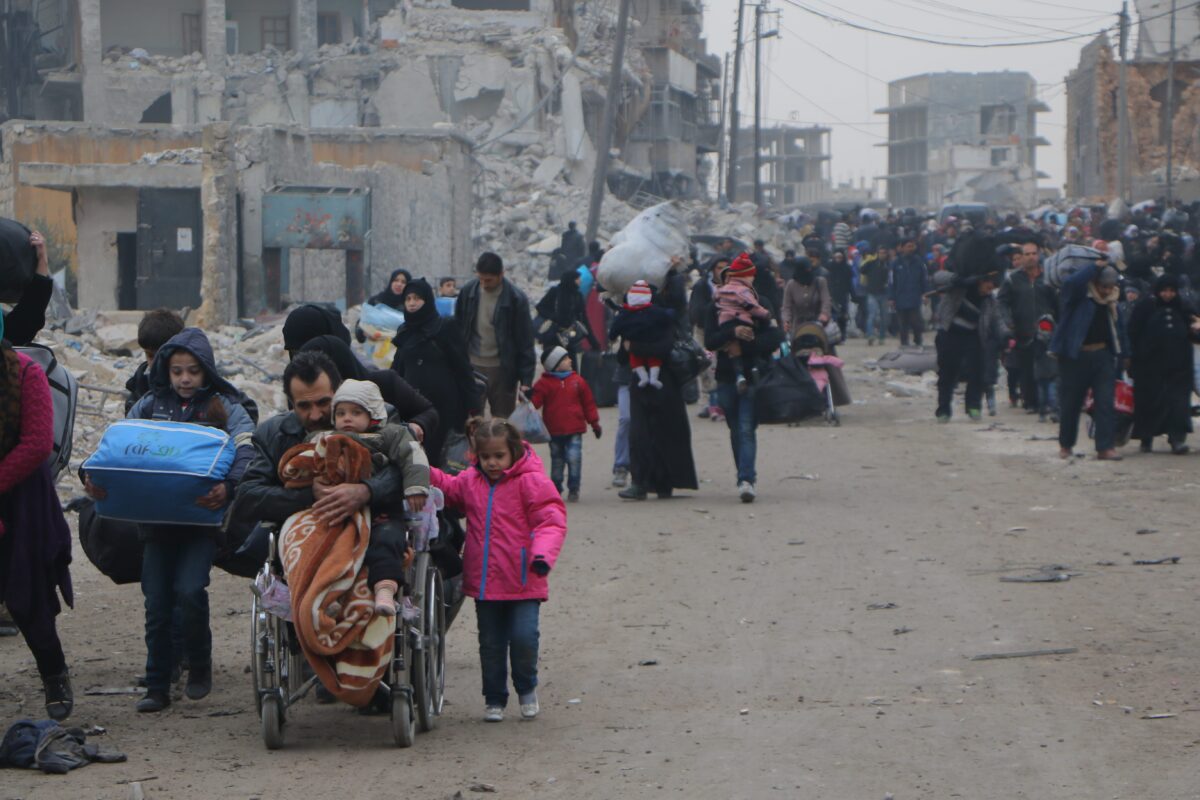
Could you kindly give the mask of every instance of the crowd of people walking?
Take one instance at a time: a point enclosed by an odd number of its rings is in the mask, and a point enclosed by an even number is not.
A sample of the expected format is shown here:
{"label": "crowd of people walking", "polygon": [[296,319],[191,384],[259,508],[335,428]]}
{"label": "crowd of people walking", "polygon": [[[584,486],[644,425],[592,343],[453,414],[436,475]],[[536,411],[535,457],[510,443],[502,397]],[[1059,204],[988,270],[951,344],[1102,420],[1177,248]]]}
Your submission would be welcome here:
{"label": "crowd of people walking", "polygon": [[[1074,457],[1082,414],[1090,414],[1097,458],[1114,461],[1130,436],[1148,453],[1161,435],[1174,454],[1187,454],[1200,327],[1194,287],[1200,276],[1196,209],[1174,207],[1111,218],[1101,209],[1075,209],[1063,218],[978,220],[867,212],[797,220],[799,247],[775,261],[766,242],[721,242],[709,258],[676,259],[661,281],[636,281],[624,295],[605,298],[596,272],[603,253],[571,227],[563,236],[562,262],[548,292],[535,305],[507,275],[500,256],[484,252],[463,287],[397,269],[370,302],[404,312],[390,369],[368,368],[354,352],[352,335],[337,309],[308,303],[291,310],[281,331],[290,362],[282,378],[290,409],[260,422],[253,402],[221,374],[206,335],[166,309],[147,313],[137,333],[146,358],[129,380],[128,418],[196,423],[226,431],[236,446],[234,466],[196,505],[229,513],[244,533],[308,510],[330,523],[365,512],[379,520],[420,506],[433,486],[465,517],[464,592],[476,599],[486,720],[502,720],[510,674],[524,717],[537,716],[538,610],[566,533],[566,504],[581,500],[584,434],[604,435],[588,372],[599,362],[617,388],[611,483],[625,500],[665,499],[699,487],[688,408],[689,395],[704,395],[700,415],[727,424],[737,496],[746,503],[756,500],[759,398],[781,353],[811,353],[815,335],[823,364],[834,365],[836,343],[856,333],[873,349],[894,336],[901,347],[924,347],[926,329],[934,330],[938,379],[935,420],[951,422],[959,386],[968,419],[997,414],[996,387],[1004,370],[1009,405],[1058,424],[1060,456]],[[48,294],[43,238],[30,240],[42,259],[26,299],[4,318],[6,338],[0,349],[0,498],[0,595],[38,662],[49,717],[65,719],[74,697],[54,617],[72,599],[68,567],[69,534],[45,462],[51,446],[46,376],[10,343],[28,343],[42,326]],[[206,697],[213,681],[207,586],[222,540],[211,527],[141,524],[147,658],[139,712],[157,712],[171,705],[169,686],[186,665],[188,699]],[[281,465],[295,447],[337,432],[382,436],[382,467],[361,481],[295,487],[281,477]],[[373,523],[370,563],[381,613],[400,606],[405,587],[392,576],[405,545]],[[549,473],[510,418],[527,403],[540,409],[552,457]],[[96,477],[80,471],[88,496],[103,502],[108,491]]]}

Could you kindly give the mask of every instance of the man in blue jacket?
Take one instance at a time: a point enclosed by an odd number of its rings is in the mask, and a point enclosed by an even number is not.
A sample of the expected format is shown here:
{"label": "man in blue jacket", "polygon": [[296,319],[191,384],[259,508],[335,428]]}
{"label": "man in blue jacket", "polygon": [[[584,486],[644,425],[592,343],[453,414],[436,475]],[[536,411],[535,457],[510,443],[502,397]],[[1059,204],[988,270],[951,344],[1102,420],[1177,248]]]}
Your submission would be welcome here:
{"label": "man in blue jacket", "polygon": [[908,346],[910,331],[913,343],[920,347],[923,343],[923,324],[922,311],[925,295],[930,289],[928,271],[924,261],[916,252],[917,248],[915,238],[906,235],[901,241],[899,252],[892,266],[892,278],[889,288],[889,304],[897,316],[901,346]]}
{"label": "man in blue jacket", "polygon": [[1115,427],[1114,390],[1119,361],[1127,367],[1130,350],[1124,319],[1119,306],[1120,291],[1117,270],[1101,260],[1081,269],[1065,281],[1061,291],[1061,314],[1048,350],[1058,358],[1060,374],[1060,458],[1070,458],[1077,440],[1079,418],[1087,392],[1090,388],[1094,397],[1093,413],[1097,458],[1101,460],[1121,460],[1115,448]]}

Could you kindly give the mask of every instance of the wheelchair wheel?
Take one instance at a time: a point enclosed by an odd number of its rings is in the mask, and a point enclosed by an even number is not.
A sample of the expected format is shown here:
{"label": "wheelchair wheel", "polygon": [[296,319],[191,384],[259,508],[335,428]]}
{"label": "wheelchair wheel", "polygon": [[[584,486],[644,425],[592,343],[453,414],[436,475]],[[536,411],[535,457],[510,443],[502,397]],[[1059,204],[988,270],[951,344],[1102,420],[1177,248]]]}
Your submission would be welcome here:
{"label": "wheelchair wheel", "polygon": [[263,681],[263,664],[265,652],[259,648],[262,635],[263,615],[257,595],[252,595],[251,632],[251,645],[250,652],[254,698],[256,712],[261,714]]}
{"label": "wheelchair wheel", "polygon": [[413,745],[416,733],[416,722],[414,718],[412,693],[397,686],[393,686],[391,696],[391,724],[393,739],[397,747],[408,748]]}
{"label": "wheelchair wheel", "polygon": [[444,692],[444,606],[441,580],[438,571],[432,567],[426,570],[423,590],[420,596],[420,608],[421,612],[420,629],[421,651],[413,655],[413,690],[420,730],[426,732],[432,730],[442,709]]}
{"label": "wheelchair wheel", "polygon": [[261,727],[264,744],[268,750],[277,750],[282,748],[284,742],[283,733],[283,721],[280,698],[276,695],[267,695],[261,699]]}

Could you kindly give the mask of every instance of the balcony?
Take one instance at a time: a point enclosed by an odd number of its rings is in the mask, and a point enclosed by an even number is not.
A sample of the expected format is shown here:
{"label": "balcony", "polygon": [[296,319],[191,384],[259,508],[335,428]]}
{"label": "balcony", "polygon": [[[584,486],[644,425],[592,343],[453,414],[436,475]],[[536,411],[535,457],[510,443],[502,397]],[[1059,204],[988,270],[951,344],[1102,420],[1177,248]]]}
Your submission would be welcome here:
{"label": "balcony", "polygon": [[701,123],[696,130],[696,145],[698,150],[705,153],[714,153],[720,151],[720,146],[722,130],[721,126],[717,123]]}

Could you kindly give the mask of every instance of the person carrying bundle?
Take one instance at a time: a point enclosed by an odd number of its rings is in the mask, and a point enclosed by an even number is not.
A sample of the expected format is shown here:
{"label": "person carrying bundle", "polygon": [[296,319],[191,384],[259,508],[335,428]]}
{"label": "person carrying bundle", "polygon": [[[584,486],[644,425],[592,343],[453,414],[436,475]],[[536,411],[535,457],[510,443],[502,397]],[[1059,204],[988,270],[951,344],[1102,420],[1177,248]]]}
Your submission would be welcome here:
{"label": "person carrying bundle", "polygon": [[[139,712],[159,712],[170,705],[170,680],[173,664],[172,619],[176,606],[180,608],[184,646],[189,664],[186,696],[195,701],[208,695],[212,687],[212,644],[207,587],[211,568],[218,546],[216,535],[220,529],[212,526],[143,523],[138,526],[144,543],[142,585],[145,600],[146,692],[136,705]],[[127,418],[190,423],[221,429],[234,438],[237,453],[227,477],[194,503],[211,511],[225,508],[233,498],[236,485],[253,457],[251,438],[255,427],[248,413],[240,404],[241,392],[219,375],[209,338],[198,328],[186,328],[160,348],[150,370],[150,391],[130,409]],[[85,492],[96,500],[105,500],[108,492],[85,475]]]}

